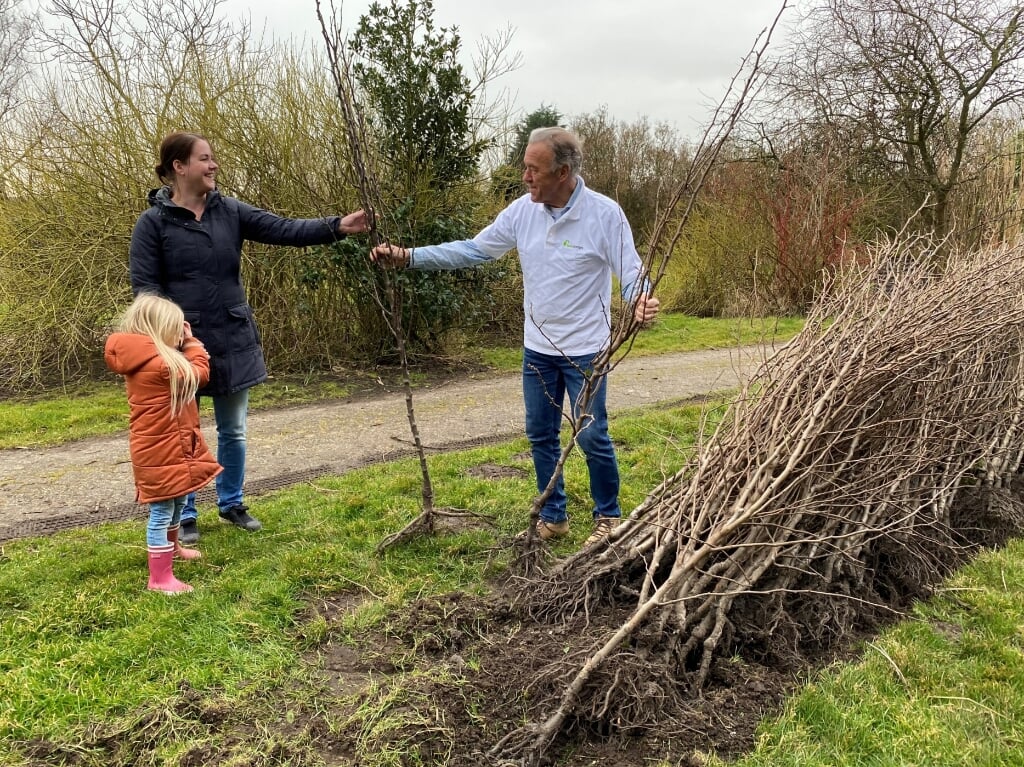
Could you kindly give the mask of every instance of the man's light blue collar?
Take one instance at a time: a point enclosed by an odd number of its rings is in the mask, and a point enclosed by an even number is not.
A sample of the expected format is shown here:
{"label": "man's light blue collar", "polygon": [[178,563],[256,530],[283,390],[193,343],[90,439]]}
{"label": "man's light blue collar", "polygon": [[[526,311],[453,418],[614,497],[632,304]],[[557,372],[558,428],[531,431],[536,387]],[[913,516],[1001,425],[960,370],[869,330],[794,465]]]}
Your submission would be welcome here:
{"label": "man's light blue collar", "polygon": [[568,213],[575,203],[580,195],[584,185],[582,177],[577,174],[575,187],[565,206],[559,209],[554,209],[549,205],[545,203],[544,206],[548,213],[556,220]]}

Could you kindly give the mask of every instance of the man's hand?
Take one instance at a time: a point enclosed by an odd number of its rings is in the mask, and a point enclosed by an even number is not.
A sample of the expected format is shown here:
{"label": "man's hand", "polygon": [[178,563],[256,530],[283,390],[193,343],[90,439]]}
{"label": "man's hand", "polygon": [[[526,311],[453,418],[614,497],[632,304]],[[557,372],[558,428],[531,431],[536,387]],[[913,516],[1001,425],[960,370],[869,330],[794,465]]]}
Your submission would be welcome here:
{"label": "man's hand", "polygon": [[369,227],[366,212],[360,209],[341,218],[338,225],[338,230],[340,234],[349,235],[368,231]]}
{"label": "man's hand", "polygon": [[370,257],[372,261],[386,268],[405,268],[409,266],[410,260],[409,249],[404,248],[387,244],[383,244],[375,247],[371,250]]}
{"label": "man's hand", "polygon": [[648,295],[638,297],[634,311],[634,318],[636,322],[646,325],[653,321],[653,320],[660,310],[660,301],[655,297]]}

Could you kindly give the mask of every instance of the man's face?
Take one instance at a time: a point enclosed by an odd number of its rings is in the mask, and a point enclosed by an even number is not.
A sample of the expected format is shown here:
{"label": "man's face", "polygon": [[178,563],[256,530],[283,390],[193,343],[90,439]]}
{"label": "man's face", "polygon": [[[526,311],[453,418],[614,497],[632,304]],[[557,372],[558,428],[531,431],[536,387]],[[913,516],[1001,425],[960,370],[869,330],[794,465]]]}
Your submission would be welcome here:
{"label": "man's face", "polygon": [[534,143],[527,146],[524,157],[524,170],[522,178],[528,189],[533,202],[543,203],[556,207],[563,207],[568,201],[572,188],[569,178],[569,171],[567,166],[553,167],[554,157],[551,149],[546,143]]}

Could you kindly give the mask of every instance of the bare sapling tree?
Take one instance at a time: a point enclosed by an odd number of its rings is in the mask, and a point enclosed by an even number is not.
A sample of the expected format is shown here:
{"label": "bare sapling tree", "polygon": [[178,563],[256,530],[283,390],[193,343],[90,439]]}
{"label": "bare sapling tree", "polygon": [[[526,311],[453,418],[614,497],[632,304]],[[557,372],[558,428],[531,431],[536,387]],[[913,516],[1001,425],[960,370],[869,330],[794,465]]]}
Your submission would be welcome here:
{"label": "bare sapling tree", "polygon": [[569,438],[563,447],[547,485],[531,502],[530,523],[525,536],[518,538],[519,550],[513,564],[513,573],[529,577],[542,570],[544,548],[537,532],[541,509],[554,490],[580,434],[592,422],[591,407],[594,397],[607,377],[628,354],[636,335],[643,326],[634,311],[638,300],[646,294],[653,294],[682,235],[702,189],[732,132],[739,121],[752,95],[763,83],[765,72],[763,61],[775,29],[788,4],[783,2],[771,25],[760,34],[743,60],[703,134],[684,175],[671,192],[663,209],[658,210],[649,239],[644,248],[643,271],[647,279],[636,280],[631,293],[612,316],[608,344],[594,357],[590,369],[580,371],[584,380],[579,396],[567,409],[556,403],[569,430]]}
{"label": "bare sapling tree", "polygon": [[905,238],[877,247],[868,264],[839,275],[810,313],[804,331],[751,377],[712,435],[605,540],[567,559],[521,597],[525,610],[541,622],[560,623],[589,616],[607,603],[628,606],[628,618],[572,657],[551,662],[539,670],[538,689],[549,691],[547,715],[507,735],[492,751],[493,758],[534,763],[570,718],[624,731],[657,726],[703,691],[717,660],[753,645],[777,658],[833,647],[852,630],[898,611],[925,594],[968,552],[956,531],[989,524],[988,518],[958,519],[955,501],[966,485],[988,488],[1003,504],[1015,505],[1006,488],[1021,466],[1024,363],[1024,243],[951,257],[944,273],[933,272],[927,251],[942,244]]}
{"label": "bare sapling tree", "polygon": [[[343,114],[354,184],[369,221],[370,247],[391,242],[390,231],[396,227],[386,216],[377,174],[374,169],[373,148],[356,96],[356,86],[340,20],[332,1],[330,5],[330,19],[325,17],[319,0],[316,9],[327,51],[327,58]],[[409,363],[402,320],[403,290],[385,269],[381,277],[383,289],[378,293],[375,282],[372,295],[388,328],[395,340],[402,375],[408,421],[421,472],[421,512],[415,519],[399,531],[385,538],[376,548],[381,551],[413,538],[434,533],[437,518],[469,517],[487,522],[487,517],[462,509],[435,507],[433,488],[426,453],[416,420]]]}
{"label": "bare sapling tree", "polygon": [[[28,47],[32,37],[31,21],[21,6],[21,0],[0,0],[0,128],[5,125],[9,114],[13,111],[24,96],[23,79],[28,74],[31,63],[28,54]],[[0,162],[0,168],[5,168],[8,162],[6,152]],[[0,186],[0,194],[4,190]]]}
{"label": "bare sapling tree", "polygon": [[[787,56],[776,81],[778,111],[798,125],[809,122],[828,127],[862,164],[862,178],[875,185],[884,177],[893,191],[891,224],[896,227],[915,210],[918,226],[942,238],[955,229],[951,203],[971,169],[971,156],[976,150],[976,134],[991,120],[1017,113],[1024,98],[1024,5],[1006,0],[816,0],[793,33]],[[971,233],[958,230],[958,239]]]}

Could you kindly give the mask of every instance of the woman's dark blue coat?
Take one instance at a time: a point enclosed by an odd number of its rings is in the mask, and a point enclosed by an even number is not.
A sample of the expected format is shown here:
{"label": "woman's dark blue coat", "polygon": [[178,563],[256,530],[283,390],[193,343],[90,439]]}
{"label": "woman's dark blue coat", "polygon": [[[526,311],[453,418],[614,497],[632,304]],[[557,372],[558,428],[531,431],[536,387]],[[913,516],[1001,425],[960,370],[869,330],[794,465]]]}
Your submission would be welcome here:
{"label": "woman's dark blue coat", "polygon": [[331,243],[345,236],[337,232],[340,218],[286,219],[211,190],[202,218],[198,222],[191,211],[172,202],[168,186],[149,192],[150,207],[140,216],[133,230],[130,249],[130,276],[133,293],[153,292],[172,300],[182,308],[195,336],[203,342],[211,358],[210,382],[198,393],[205,395],[223,395],[243,390],[266,380],[267,372],[259,334],[240,277],[242,243],[245,239],[271,245],[308,246]]}

